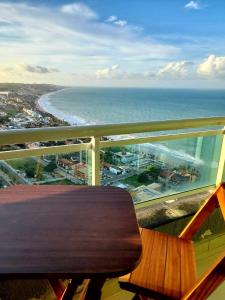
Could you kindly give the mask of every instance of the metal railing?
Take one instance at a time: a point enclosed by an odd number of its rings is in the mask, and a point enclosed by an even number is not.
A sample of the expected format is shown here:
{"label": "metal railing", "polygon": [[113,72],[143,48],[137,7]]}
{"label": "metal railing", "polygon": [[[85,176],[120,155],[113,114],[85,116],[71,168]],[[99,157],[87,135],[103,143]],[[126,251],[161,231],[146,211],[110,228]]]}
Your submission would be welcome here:
{"label": "metal railing", "polygon": [[[221,151],[219,159],[215,184],[221,183],[224,174],[225,158],[225,140],[224,135],[225,117],[213,117],[211,118],[187,119],[136,123],[114,124],[87,126],[71,126],[48,128],[20,129],[12,130],[6,130],[0,131],[0,145],[5,145],[26,143],[50,141],[57,141],[78,138],[90,138],[90,142],[57,146],[44,147],[32,149],[23,149],[0,152],[0,160],[16,158],[22,158],[32,156],[36,156],[74,152],[85,150],[91,150],[92,168],[92,185],[101,185],[100,170],[100,149],[118,146],[124,146],[134,144],[142,144],[152,142],[166,141],[194,137],[199,137],[217,135],[222,135]],[[102,137],[112,137],[110,136],[123,135],[125,139],[120,138],[114,139],[101,140]],[[133,136],[132,137],[126,135],[138,134],[145,133],[144,137]],[[185,130],[181,132],[170,133],[177,130]],[[151,132],[160,132],[156,135],[151,135]],[[194,129],[191,132],[186,130]]]}

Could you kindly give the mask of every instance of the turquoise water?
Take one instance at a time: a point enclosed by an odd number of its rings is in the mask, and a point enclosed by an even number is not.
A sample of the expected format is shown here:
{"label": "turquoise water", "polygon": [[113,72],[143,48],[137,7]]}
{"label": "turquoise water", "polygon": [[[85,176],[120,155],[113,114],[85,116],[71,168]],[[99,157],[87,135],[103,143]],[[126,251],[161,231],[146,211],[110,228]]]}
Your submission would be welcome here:
{"label": "turquoise water", "polygon": [[122,88],[88,88],[73,88],[65,89],[41,98],[39,102],[42,107],[59,117],[68,121],[73,124],[98,124],[113,123],[138,122],[159,120],[178,119],[217,116],[225,116],[225,90],[201,90],[179,89],[166,89]]}

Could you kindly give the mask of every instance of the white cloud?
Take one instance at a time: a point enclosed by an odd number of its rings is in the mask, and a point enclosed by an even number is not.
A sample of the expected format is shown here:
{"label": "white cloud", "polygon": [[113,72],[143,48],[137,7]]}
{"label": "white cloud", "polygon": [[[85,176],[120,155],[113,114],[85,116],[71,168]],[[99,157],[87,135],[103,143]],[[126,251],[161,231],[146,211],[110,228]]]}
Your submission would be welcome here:
{"label": "white cloud", "polygon": [[110,15],[106,21],[107,22],[111,23],[112,22],[116,21],[118,19],[117,16],[112,15],[111,17]]}
{"label": "white cloud", "polygon": [[123,27],[127,25],[127,21],[123,20],[118,20],[113,23],[119,26],[122,27]]}
{"label": "white cloud", "polygon": [[97,70],[95,74],[96,74],[96,78],[99,79],[107,79],[113,76],[119,67],[119,65],[117,64],[112,66],[111,67]]}
{"label": "white cloud", "polygon": [[160,69],[159,70],[157,73],[157,77],[161,77],[176,78],[185,78],[189,73],[189,66],[193,65],[192,64],[191,62],[185,61],[181,61],[179,62],[173,62],[169,63],[164,67]]}
{"label": "white cloud", "polygon": [[220,56],[210,55],[204,62],[198,65],[197,70],[197,74],[206,78],[224,79],[225,77],[225,56]]}
{"label": "white cloud", "polygon": [[[123,58],[134,57],[141,53],[142,57],[160,58],[173,55],[180,50],[174,46],[166,45],[165,43],[161,44],[154,40],[137,33],[137,31],[127,26],[126,30],[122,31],[116,26],[107,25],[98,21],[81,23],[78,18],[69,19],[63,14],[59,14],[54,11],[42,7],[38,8],[26,4],[4,3],[0,3],[1,17],[10,22],[13,26],[0,27],[0,33],[4,34],[1,40],[0,56],[3,57],[9,56],[11,61],[13,57],[23,56],[21,60],[25,61],[31,54],[33,60],[38,60],[32,63],[39,64],[40,56],[52,59],[58,56],[63,63],[66,56],[70,62],[72,58],[86,57],[90,56],[92,63],[95,58],[104,57],[112,58],[116,57]],[[4,39],[6,32],[9,35]],[[17,36],[14,36],[15,32]]]}
{"label": "white cloud", "polygon": [[[88,74],[95,74],[95,70],[104,70],[105,66],[112,66],[116,60],[120,66],[122,64],[127,73],[142,72],[146,67],[146,61],[157,61],[170,58],[180,53],[180,49],[175,46],[160,42],[147,36],[143,33],[138,31],[130,25],[124,26],[123,31],[119,25],[108,22],[103,22],[98,19],[84,18],[74,17],[70,18],[58,9],[54,9],[42,6],[35,7],[30,4],[0,1],[0,5],[1,19],[5,21],[0,27],[0,34],[1,40],[0,55],[1,59],[0,66],[0,72],[6,66],[15,68],[14,66],[20,62],[24,62],[24,67],[16,72],[6,72],[0,77],[0,81],[8,79],[7,81],[20,81],[24,78],[24,82],[42,82],[42,81],[60,83],[64,85],[71,81],[71,72],[79,73],[82,78],[88,78]],[[113,77],[120,73],[112,67]],[[91,80],[87,79],[86,84],[92,83]],[[96,79],[96,75],[89,75]],[[61,72],[55,72],[58,68]]]}
{"label": "white cloud", "polygon": [[185,8],[190,9],[198,10],[201,9],[201,4],[200,6],[199,2],[195,1],[192,1],[188,2],[185,6]]}
{"label": "white cloud", "polygon": [[64,5],[61,7],[61,11],[66,14],[75,15],[79,17],[85,18],[88,19],[93,19],[97,18],[97,16],[96,12],[91,9],[91,8],[84,4],[80,2],[77,2],[75,3]]}
{"label": "white cloud", "polygon": [[106,22],[114,24],[118,26],[123,27],[127,25],[129,23],[125,20],[118,19],[118,17],[113,15],[112,15],[110,16],[109,16],[107,20],[106,21]]}

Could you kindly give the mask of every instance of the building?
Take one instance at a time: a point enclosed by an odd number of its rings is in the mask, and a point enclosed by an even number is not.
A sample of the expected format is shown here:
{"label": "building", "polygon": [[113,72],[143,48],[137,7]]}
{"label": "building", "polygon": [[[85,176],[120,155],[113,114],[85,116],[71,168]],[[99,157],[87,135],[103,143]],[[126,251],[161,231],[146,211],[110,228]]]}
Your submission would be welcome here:
{"label": "building", "polygon": [[114,153],[114,158],[119,162],[123,163],[127,164],[125,163],[130,163],[134,161],[135,160],[137,160],[137,155],[129,152],[123,151],[118,152]]}
{"label": "building", "polygon": [[145,201],[150,200],[153,198],[160,197],[161,195],[161,193],[160,192],[149,187],[149,186],[142,185],[136,188],[132,191],[132,195],[134,202],[141,202]]}
{"label": "building", "polygon": [[74,176],[82,180],[86,181],[88,178],[88,166],[86,164],[82,163],[78,163],[73,165],[74,171]]}
{"label": "building", "polygon": [[110,166],[109,169],[110,172],[114,174],[118,175],[123,173],[123,170],[121,168],[114,166]]}
{"label": "building", "polygon": [[8,91],[0,91],[0,98],[4,98],[4,99],[9,97],[10,92]]}

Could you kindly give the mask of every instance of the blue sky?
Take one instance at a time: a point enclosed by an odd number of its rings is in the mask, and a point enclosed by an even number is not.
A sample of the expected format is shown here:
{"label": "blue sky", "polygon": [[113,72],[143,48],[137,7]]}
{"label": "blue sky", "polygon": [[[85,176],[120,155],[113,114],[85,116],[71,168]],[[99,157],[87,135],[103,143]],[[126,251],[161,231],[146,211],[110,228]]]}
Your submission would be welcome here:
{"label": "blue sky", "polygon": [[0,82],[15,82],[50,83],[80,86],[120,86],[218,88],[224,88],[225,70],[225,24],[224,19],[225,1],[219,0],[215,1],[211,0],[192,1],[186,0],[113,0],[87,0],[79,1],[45,0],[34,1],[0,1]]}

